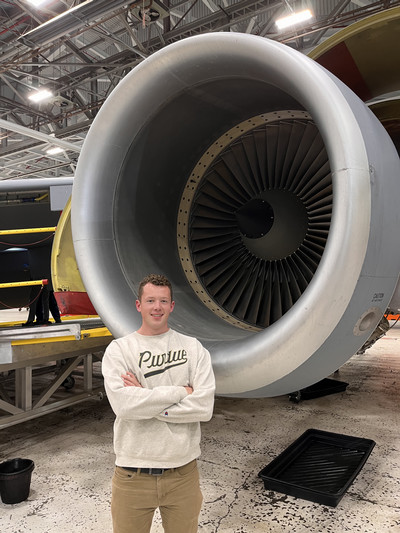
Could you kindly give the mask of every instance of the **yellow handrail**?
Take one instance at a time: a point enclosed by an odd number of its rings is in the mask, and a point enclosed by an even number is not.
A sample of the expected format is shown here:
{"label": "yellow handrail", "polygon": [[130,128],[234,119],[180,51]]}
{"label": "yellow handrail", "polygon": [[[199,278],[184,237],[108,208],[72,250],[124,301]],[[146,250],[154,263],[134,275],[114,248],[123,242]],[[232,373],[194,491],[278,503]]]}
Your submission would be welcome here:
{"label": "yellow handrail", "polygon": [[56,227],[45,227],[41,228],[34,228],[20,229],[0,230],[0,235],[24,234],[33,233],[54,232],[56,229]]}
{"label": "yellow handrail", "polygon": [[43,280],[38,280],[24,281],[16,282],[0,283],[0,289],[3,288],[23,287],[24,286],[45,285],[49,284],[48,283],[48,279],[41,279]]}

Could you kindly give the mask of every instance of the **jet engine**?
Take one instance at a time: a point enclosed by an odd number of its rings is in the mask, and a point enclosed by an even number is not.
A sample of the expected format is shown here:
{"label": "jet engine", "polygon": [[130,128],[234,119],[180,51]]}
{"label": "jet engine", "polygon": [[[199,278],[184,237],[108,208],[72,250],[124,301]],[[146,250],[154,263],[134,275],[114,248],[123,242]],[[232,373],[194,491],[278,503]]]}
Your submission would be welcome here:
{"label": "jet engine", "polygon": [[390,137],[368,107],[341,81],[311,59],[284,45],[251,34],[213,33],[188,38],[168,46],[146,59],[121,81],[103,105],[88,134],[79,159],[72,196],[72,233],[79,271],[93,305],[115,338],[139,328],[140,318],[134,305],[140,280],[149,273],[162,273],[172,281],[176,305],[170,323],[174,329],[199,338],[212,354],[218,394],[248,397],[276,396],[298,390],[324,378],[345,363],[369,338],[385,311],[395,288],[400,269],[399,234],[400,161]]}

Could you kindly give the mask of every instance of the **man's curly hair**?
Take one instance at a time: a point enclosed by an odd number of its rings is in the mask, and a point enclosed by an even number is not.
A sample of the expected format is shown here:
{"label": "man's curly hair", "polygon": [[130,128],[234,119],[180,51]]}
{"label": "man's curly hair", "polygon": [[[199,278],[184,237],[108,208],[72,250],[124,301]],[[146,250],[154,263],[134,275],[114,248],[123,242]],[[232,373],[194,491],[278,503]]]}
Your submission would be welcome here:
{"label": "man's curly hair", "polygon": [[140,302],[143,293],[143,289],[145,285],[149,283],[158,286],[165,286],[169,288],[171,296],[171,301],[173,301],[173,293],[172,286],[170,282],[164,275],[155,274],[151,274],[143,278],[139,285],[139,289],[138,298]]}

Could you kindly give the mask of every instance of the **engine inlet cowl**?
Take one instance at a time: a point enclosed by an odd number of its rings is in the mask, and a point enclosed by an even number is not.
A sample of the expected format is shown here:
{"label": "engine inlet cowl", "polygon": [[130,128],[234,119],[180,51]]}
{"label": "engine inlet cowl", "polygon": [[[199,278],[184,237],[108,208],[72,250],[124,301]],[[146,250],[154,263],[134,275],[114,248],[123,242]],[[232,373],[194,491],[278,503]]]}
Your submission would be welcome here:
{"label": "engine inlet cowl", "polygon": [[168,46],[146,59],[121,81],[103,105],[86,137],[78,163],[72,198],[72,233],[79,270],[92,303],[115,338],[139,328],[140,318],[134,304],[140,280],[149,273],[162,273],[172,281],[176,304],[170,320],[171,327],[200,339],[211,351],[219,395],[272,396],[299,390],[326,377],[352,356],[370,336],[387,308],[400,271],[399,232],[400,163],[392,142],[377,118],[349,88],[311,59],[282,44],[259,37],[243,34],[213,33],[189,38]]}

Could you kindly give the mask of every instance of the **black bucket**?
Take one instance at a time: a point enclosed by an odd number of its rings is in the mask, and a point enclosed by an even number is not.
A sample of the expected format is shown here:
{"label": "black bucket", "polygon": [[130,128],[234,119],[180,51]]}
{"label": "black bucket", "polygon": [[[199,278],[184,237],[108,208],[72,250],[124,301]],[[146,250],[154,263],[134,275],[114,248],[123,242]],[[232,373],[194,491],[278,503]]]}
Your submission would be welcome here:
{"label": "black bucket", "polygon": [[1,500],[6,504],[14,504],[22,502],[28,498],[30,490],[31,477],[34,466],[34,462],[29,459],[16,458],[0,463],[0,490]]}

